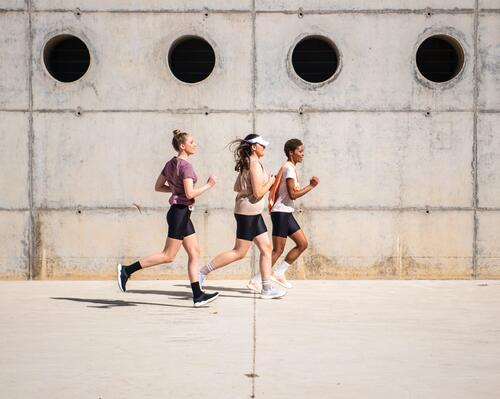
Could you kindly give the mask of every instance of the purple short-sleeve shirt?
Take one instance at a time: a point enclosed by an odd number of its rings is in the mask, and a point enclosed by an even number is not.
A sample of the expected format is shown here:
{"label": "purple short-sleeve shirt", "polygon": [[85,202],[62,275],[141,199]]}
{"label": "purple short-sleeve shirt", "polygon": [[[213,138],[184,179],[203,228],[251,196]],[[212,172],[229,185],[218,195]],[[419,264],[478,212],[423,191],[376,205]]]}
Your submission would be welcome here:
{"label": "purple short-sleeve shirt", "polygon": [[169,200],[169,204],[189,205],[187,206],[194,204],[195,200],[187,198],[184,189],[183,180],[189,178],[193,180],[193,184],[197,182],[197,176],[191,164],[186,160],[174,157],[166,163],[161,173],[166,179],[168,184],[172,190],[172,194]]}

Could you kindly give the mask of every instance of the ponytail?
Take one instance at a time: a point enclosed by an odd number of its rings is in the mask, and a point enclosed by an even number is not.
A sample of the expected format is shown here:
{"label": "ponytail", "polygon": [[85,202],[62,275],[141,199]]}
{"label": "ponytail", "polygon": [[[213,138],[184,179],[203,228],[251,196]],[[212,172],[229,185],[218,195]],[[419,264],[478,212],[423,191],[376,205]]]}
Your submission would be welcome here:
{"label": "ponytail", "polygon": [[235,162],[235,171],[240,172],[250,169],[250,157],[252,153],[252,145],[247,141],[259,136],[256,134],[249,134],[243,139],[236,139],[229,143],[230,149],[233,153]]}

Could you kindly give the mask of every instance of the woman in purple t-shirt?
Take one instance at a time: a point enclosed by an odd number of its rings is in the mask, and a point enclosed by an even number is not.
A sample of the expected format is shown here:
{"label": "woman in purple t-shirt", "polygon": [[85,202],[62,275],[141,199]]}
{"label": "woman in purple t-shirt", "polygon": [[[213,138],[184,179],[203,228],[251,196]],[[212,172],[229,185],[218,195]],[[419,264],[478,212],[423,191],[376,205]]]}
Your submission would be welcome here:
{"label": "woman in purple t-shirt", "polygon": [[172,144],[178,154],[166,163],[154,186],[156,191],[172,194],[169,200],[170,208],[167,214],[168,234],[163,251],[144,258],[128,266],[117,264],[117,278],[119,287],[124,293],[126,289],[126,283],[131,274],[141,269],[165,263],[173,262],[182,244],[188,255],[188,272],[193,294],[194,307],[201,306],[210,302],[217,298],[218,292],[208,294],[202,291],[198,281],[198,262],[200,251],[193,224],[189,218],[195,201],[195,198],[214,186],[216,182],[215,176],[210,176],[206,184],[199,188],[193,187],[197,181],[197,176],[191,164],[187,161],[187,157],[196,153],[196,144],[193,137],[188,133],[175,129]]}

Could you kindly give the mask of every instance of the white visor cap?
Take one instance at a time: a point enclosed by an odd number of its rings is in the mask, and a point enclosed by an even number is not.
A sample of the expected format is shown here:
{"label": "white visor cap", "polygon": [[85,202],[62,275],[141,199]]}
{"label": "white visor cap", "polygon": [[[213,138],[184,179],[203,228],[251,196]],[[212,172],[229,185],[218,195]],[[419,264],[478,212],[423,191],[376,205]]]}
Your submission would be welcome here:
{"label": "white visor cap", "polygon": [[267,147],[269,144],[269,142],[264,140],[260,135],[256,137],[245,141],[250,144],[260,144],[265,147]]}

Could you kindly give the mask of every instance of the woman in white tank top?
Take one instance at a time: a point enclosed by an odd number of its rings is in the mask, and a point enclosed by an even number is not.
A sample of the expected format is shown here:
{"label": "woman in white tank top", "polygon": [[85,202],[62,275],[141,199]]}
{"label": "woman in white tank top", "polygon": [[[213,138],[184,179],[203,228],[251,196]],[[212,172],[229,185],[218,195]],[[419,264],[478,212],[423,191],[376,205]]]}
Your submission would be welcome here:
{"label": "woman in white tank top", "polygon": [[[298,139],[290,139],[284,144],[284,149],[287,159],[279,171],[275,184],[271,189],[269,197],[269,206],[273,225],[272,238],[273,242],[272,261],[273,266],[282,254],[284,250],[287,238],[288,236],[294,241],[295,245],[286,255],[283,261],[278,264],[271,276],[271,279],[282,286],[288,289],[292,288],[292,284],[285,278],[285,273],[290,265],[297,260],[300,255],[304,252],[308,245],[307,239],[303,231],[293,216],[294,208],[294,200],[301,197],[306,194],[319,184],[319,180],[315,175],[311,178],[309,184],[301,189],[299,183],[299,179],[296,170],[296,164],[302,162],[304,157],[304,144]],[[250,280],[249,285],[259,289],[259,276],[257,275]]]}

